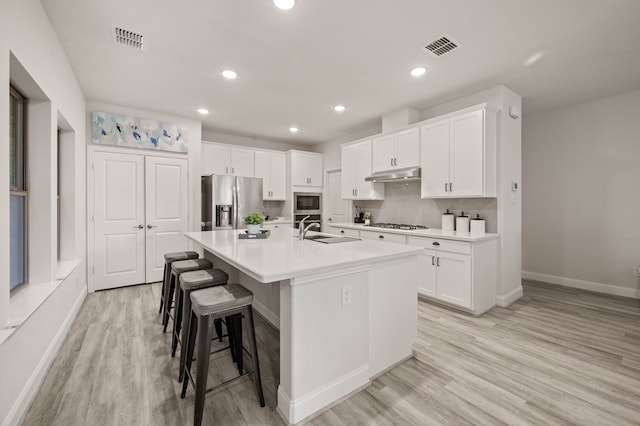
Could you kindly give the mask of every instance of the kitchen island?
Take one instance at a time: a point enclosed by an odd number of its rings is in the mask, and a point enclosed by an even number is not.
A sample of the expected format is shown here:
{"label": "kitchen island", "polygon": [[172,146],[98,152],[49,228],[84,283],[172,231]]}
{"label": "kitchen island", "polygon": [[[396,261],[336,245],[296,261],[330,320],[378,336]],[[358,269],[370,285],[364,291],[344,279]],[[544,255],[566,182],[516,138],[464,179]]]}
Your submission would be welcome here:
{"label": "kitchen island", "polygon": [[187,237],[203,249],[207,258],[230,275],[230,281],[238,282],[254,292],[254,308],[280,330],[280,383],[278,389],[278,411],[289,424],[299,422],[346,396],[367,386],[372,378],[412,356],[417,333],[417,267],[419,247],[362,240],[328,244],[297,238],[297,230],[277,228],[267,239],[240,240],[237,235],[244,230],[229,230],[185,233]]}

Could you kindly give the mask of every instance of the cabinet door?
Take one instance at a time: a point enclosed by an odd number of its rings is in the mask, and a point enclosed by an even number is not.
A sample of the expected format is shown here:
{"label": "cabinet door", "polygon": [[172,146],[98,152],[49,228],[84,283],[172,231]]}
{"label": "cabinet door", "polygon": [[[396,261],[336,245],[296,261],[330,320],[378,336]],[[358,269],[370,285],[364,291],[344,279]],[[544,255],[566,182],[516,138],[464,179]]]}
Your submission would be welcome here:
{"label": "cabinet door", "polygon": [[477,111],[451,119],[451,126],[450,152],[451,158],[450,164],[451,196],[459,197],[466,196],[483,196],[484,162],[483,111]]}
{"label": "cabinet door", "polygon": [[402,244],[406,244],[406,236],[401,234],[390,233],[386,232],[368,231],[360,230],[360,237],[363,239],[373,240],[383,242],[388,242]]}
{"label": "cabinet door", "polygon": [[276,152],[270,154],[271,174],[271,195],[270,199],[275,200],[286,200],[286,155],[283,153],[274,153]]}
{"label": "cabinet door", "polygon": [[341,170],[342,175],[341,178],[341,195],[342,199],[354,199],[356,186],[355,181],[356,172],[358,160],[357,156],[358,146],[356,145],[342,147]]}
{"label": "cabinet door", "polygon": [[254,177],[254,150],[232,148],[230,151],[230,165],[231,169],[230,173],[236,176],[249,177]]}
{"label": "cabinet door", "polygon": [[354,186],[356,199],[374,199],[376,194],[374,192],[374,183],[365,181],[365,178],[371,174],[372,164],[372,153],[371,142],[370,141],[357,145],[355,154],[355,163]]}
{"label": "cabinet door", "polygon": [[315,155],[311,155],[307,157],[309,184],[311,186],[323,186],[323,157]]}
{"label": "cabinet door", "polygon": [[471,256],[439,251],[436,259],[437,269],[437,298],[452,304],[458,305],[469,309],[473,308],[471,301]]}
{"label": "cabinet door", "polygon": [[418,257],[418,293],[427,296],[436,298],[437,271],[436,262],[437,253],[435,250],[425,249]]}
{"label": "cabinet door", "polygon": [[297,153],[293,153],[291,158],[292,164],[292,184],[295,186],[309,186],[307,169],[308,168],[307,161],[307,156],[303,154]]}
{"label": "cabinet door", "polygon": [[341,236],[360,238],[360,233],[359,231],[355,229],[345,228],[341,228],[330,226],[329,227],[329,233]]}
{"label": "cabinet door", "polygon": [[388,170],[394,169],[395,147],[395,135],[389,135],[374,139],[373,138],[372,167],[373,172]]}
{"label": "cabinet door", "polygon": [[437,197],[448,197],[449,169],[449,141],[450,129],[448,120],[444,120],[421,128],[421,194],[422,198]]}
{"label": "cabinet door", "polygon": [[208,175],[213,174],[222,175],[231,173],[229,166],[229,158],[230,152],[229,148],[216,145],[203,143],[202,146],[202,175]]}
{"label": "cabinet door", "polygon": [[269,152],[259,151],[255,151],[254,176],[257,178],[263,178],[263,199],[267,200],[271,198],[272,187],[271,176],[271,156]]}
{"label": "cabinet door", "polygon": [[413,128],[397,133],[396,136],[396,154],[394,164],[396,168],[402,168],[418,166],[419,164],[420,140],[419,136],[420,132],[419,128]]}

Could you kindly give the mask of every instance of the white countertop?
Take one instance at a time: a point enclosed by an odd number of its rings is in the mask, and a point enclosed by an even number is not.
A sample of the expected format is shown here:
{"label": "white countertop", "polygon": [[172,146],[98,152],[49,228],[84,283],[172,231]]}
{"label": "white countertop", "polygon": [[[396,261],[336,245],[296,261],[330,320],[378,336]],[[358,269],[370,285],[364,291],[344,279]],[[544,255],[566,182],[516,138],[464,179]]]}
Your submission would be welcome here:
{"label": "white countertop", "polygon": [[276,219],[270,219],[263,222],[263,224],[267,225],[274,224],[292,224],[292,220],[290,219],[283,218],[280,218]]}
{"label": "white countertop", "polygon": [[340,228],[354,229],[363,231],[391,233],[411,236],[437,238],[452,240],[472,242],[477,241],[481,241],[489,239],[499,238],[499,234],[491,233],[487,233],[480,235],[473,234],[454,231],[444,231],[441,229],[431,229],[409,230],[392,229],[368,226],[362,224],[346,223],[332,223],[327,226],[332,226]]}
{"label": "white countertop", "polygon": [[[286,228],[277,228],[272,230],[269,239],[239,239],[237,235],[245,230],[228,230],[193,232],[186,232],[185,236],[216,256],[257,280],[264,283],[328,272],[336,268],[355,266],[403,257],[420,253],[422,248],[408,245],[365,240],[345,242],[334,244],[325,244],[309,240],[299,241],[298,230]],[[309,231],[308,235],[317,234]]]}

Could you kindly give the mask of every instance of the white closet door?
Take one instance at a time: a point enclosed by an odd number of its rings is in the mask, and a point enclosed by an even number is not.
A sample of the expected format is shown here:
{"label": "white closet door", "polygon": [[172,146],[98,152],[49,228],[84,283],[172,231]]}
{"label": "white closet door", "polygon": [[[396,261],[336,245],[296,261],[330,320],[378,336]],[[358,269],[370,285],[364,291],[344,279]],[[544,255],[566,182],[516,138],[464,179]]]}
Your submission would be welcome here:
{"label": "white closet door", "polygon": [[100,290],[145,282],[145,237],[144,156],[102,152],[94,152],[94,211],[95,231],[94,266],[95,272],[94,289]]}
{"label": "white closet door", "polygon": [[146,229],[146,282],[152,282],[161,281],[163,276],[164,258],[164,253],[185,250],[189,247],[184,234],[188,229],[188,189],[187,160],[161,157],[146,156],[145,160],[146,164]]}

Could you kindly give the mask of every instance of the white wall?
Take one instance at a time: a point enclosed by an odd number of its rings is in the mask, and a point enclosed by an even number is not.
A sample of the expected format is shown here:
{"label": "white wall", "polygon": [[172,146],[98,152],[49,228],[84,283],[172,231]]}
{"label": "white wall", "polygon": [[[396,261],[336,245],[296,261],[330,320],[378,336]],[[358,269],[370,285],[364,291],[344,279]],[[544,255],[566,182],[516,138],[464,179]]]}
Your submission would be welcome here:
{"label": "white wall", "polygon": [[[521,182],[521,119],[511,119],[508,115],[509,107],[513,105],[521,108],[521,97],[504,86],[497,86],[422,111],[422,120],[428,119],[478,104],[488,102],[501,110],[498,116],[498,172],[497,176],[498,192],[497,203],[482,204],[478,200],[462,199],[455,202],[438,200],[420,200],[419,191],[413,189],[414,199],[409,202],[413,213],[405,213],[404,219],[381,205],[387,201],[369,201],[353,203],[382,213],[383,217],[374,220],[412,221],[411,217],[429,224],[438,223],[440,214],[451,204],[455,210],[476,211],[489,215],[488,229],[501,235],[499,246],[499,280],[497,288],[497,303],[501,306],[507,306],[522,296],[521,275],[521,218],[522,212],[521,191],[511,192],[511,181]],[[323,153],[325,157],[325,168],[340,168],[341,144],[381,132],[373,127],[353,136],[313,146],[314,151]]]}
{"label": "white wall", "polygon": [[378,134],[382,132],[381,121],[380,123],[370,127],[365,128],[356,133],[330,141],[323,143],[314,145],[310,148],[315,152],[322,153],[324,156],[324,169],[337,169],[341,168],[341,150],[340,145],[346,143],[370,136]]}
{"label": "white wall", "polygon": [[[91,142],[91,112],[104,112],[116,114],[180,124],[186,128],[188,132],[188,144],[189,148],[186,156],[182,154],[176,153],[178,157],[186,157],[189,162],[189,226],[192,231],[200,231],[201,200],[200,179],[202,166],[201,145],[202,137],[201,122],[199,121],[177,116],[168,115],[150,111],[131,108],[122,106],[89,101],[87,105],[86,119],[88,128],[86,143],[90,145],[97,146]],[[152,154],[155,152],[161,152],[164,154],[171,154],[167,151],[160,151],[131,148],[121,148],[122,152],[136,154]]]}
{"label": "white wall", "polygon": [[302,145],[298,145],[272,141],[263,139],[229,134],[203,130],[202,133],[202,140],[209,142],[213,142],[258,148],[285,151],[293,149],[311,151],[310,147]]}
{"label": "white wall", "polygon": [[633,297],[640,297],[640,278],[632,276],[632,266],[640,263],[640,90],[630,93],[525,117],[523,128],[523,268],[525,277]]}
{"label": "white wall", "polygon": [[[73,141],[75,161],[72,172],[76,179],[70,191],[73,197],[69,210],[77,219],[69,232],[74,235],[75,245],[72,256],[79,258],[79,265],[28,318],[19,325],[8,338],[0,343],[0,424],[16,424],[33,396],[62,338],[78,307],[86,294],[85,234],[85,159],[86,155],[85,132],[85,100],[72,69],[39,0],[3,0],[0,4],[0,100],[0,138],[3,142],[9,139],[9,118],[8,103],[10,78],[29,80],[45,98],[51,113],[48,128],[43,128],[40,141],[45,155],[51,152],[47,147],[54,144],[58,115],[64,117],[74,136]],[[8,161],[0,161],[0,329],[7,324],[11,302],[9,290],[9,256]],[[30,268],[37,268],[41,260],[50,276],[53,272],[48,265],[55,261],[50,252],[45,259],[29,259]],[[49,244],[56,230],[48,226],[44,230],[47,234],[43,240]],[[19,63],[28,75],[16,76],[12,64]],[[8,144],[2,143],[0,147],[0,158],[8,159]],[[55,164],[50,164],[49,174],[56,172]],[[45,191],[45,197],[52,203],[51,194]],[[34,87],[24,87],[25,92],[34,91]],[[47,217],[48,224],[54,223],[54,217]],[[54,174],[49,179],[55,180]]]}

